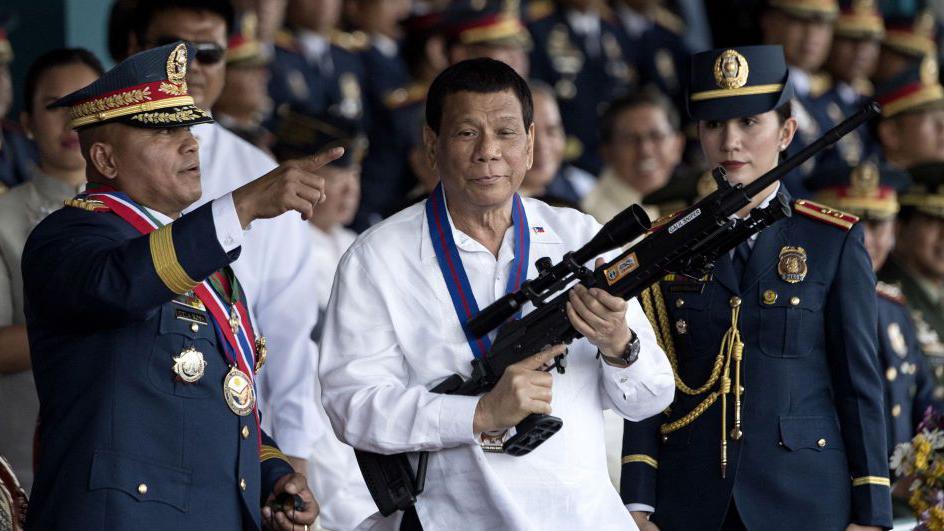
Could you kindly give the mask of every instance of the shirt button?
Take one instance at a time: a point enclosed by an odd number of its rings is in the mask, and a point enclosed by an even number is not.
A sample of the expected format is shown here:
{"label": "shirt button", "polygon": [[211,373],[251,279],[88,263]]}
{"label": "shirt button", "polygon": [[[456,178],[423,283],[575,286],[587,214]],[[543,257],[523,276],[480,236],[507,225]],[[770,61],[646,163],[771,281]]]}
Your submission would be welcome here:
{"label": "shirt button", "polygon": [[248,439],[250,432],[248,426],[243,426],[242,430],[241,431],[241,435],[243,439]]}
{"label": "shirt button", "polygon": [[194,323],[192,324],[191,325],[191,331],[195,333],[199,331],[199,325],[195,323]]}
{"label": "shirt button", "polygon": [[820,438],[817,442],[817,446],[821,448],[823,448],[825,447],[827,443],[826,439],[822,438]]}
{"label": "shirt button", "polygon": [[684,299],[679,298],[677,299],[676,300],[675,305],[678,309],[679,308],[683,307],[685,303]]}
{"label": "shirt button", "polygon": [[892,417],[896,417],[900,416],[901,412],[901,405],[899,404],[895,404],[897,405],[894,405],[891,411]]}
{"label": "shirt button", "polygon": [[247,489],[247,483],[245,479],[243,478],[241,478],[239,484],[240,488],[242,491],[246,491]]}
{"label": "shirt button", "polygon": [[146,484],[142,483],[138,485],[137,490],[140,495],[144,495],[146,494],[148,490],[148,486]]}
{"label": "shirt button", "polygon": [[792,306],[796,306],[800,304],[800,299],[798,296],[794,296],[790,298],[790,303]]}

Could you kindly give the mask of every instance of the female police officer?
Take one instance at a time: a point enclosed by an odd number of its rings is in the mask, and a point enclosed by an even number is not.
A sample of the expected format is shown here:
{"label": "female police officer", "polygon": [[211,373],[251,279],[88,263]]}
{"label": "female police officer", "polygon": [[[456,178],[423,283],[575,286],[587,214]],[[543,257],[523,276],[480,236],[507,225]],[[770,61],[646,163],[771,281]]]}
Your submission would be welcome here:
{"label": "female police officer", "polygon": [[[621,494],[642,529],[859,530],[891,527],[891,516],[880,375],[877,367],[874,277],[856,217],[804,200],[792,201],[794,215],[773,225],[719,260],[711,274],[699,280],[670,275],[641,298],[675,369],[677,399],[665,413],[642,423],[626,423]],[[796,120],[789,115],[792,92],[781,47],[755,46],[706,52],[693,56],[688,104],[708,163],[725,168],[729,180],[747,185],[774,167],[796,133]],[[786,199],[784,189],[777,183],[762,192],[738,215],[747,216],[751,208]]]}

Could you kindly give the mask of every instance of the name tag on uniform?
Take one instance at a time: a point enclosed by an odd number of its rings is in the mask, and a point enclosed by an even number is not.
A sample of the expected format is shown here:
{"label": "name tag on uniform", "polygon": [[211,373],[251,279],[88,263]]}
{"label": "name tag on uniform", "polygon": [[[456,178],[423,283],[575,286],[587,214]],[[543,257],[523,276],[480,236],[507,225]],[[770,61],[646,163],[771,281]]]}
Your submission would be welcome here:
{"label": "name tag on uniform", "polygon": [[198,313],[182,309],[175,309],[175,317],[178,319],[202,325],[208,325],[208,320],[205,316]]}

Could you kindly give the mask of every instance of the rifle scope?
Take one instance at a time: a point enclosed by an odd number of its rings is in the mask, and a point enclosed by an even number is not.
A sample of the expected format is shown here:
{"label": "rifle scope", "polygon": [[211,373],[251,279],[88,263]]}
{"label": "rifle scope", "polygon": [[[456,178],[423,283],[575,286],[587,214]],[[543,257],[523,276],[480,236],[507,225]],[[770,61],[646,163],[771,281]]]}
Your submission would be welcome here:
{"label": "rifle scope", "polygon": [[566,253],[559,263],[551,268],[541,271],[538,277],[524,283],[520,290],[502,297],[482,310],[467,323],[468,330],[478,338],[496,328],[519,311],[524,304],[532,300],[537,306],[543,292],[571,275],[581,268],[582,264],[604,253],[628,244],[649,230],[651,223],[643,207],[634,204],[629,208],[625,209],[605,224],[590,241],[578,250]]}

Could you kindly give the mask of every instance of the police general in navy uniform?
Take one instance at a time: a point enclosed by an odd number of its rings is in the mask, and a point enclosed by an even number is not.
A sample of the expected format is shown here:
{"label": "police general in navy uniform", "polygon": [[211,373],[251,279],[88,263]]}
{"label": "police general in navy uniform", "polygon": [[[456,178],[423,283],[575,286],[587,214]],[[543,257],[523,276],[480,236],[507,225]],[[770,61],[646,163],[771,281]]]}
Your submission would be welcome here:
{"label": "police general in navy uniform", "polygon": [[[881,380],[877,357],[875,279],[856,217],[806,200],[790,200],[779,183],[775,183],[757,195],[739,216],[775,201],[792,208],[793,215],[770,226],[718,259],[711,273],[702,279],[670,274],[640,297],[673,364],[677,389],[675,402],[663,413],[641,423],[625,423],[621,496],[642,529],[681,530],[874,530],[891,527],[891,509]],[[693,55],[688,111],[698,123],[699,138],[709,165],[724,167],[730,181],[746,185],[774,167],[796,132],[796,120],[789,115],[791,92],[782,49],[774,45],[715,50]]]}
{"label": "police general in navy uniform", "polygon": [[636,87],[639,79],[634,50],[615,16],[606,16],[588,0],[556,0],[553,5],[539,10],[535,7],[532,12],[533,19],[528,26],[534,43],[530,58],[532,77],[543,81],[555,88],[565,129],[568,133],[568,154],[579,167],[595,175],[599,174],[602,164],[599,154],[599,119],[604,104]]}
{"label": "police general in navy uniform", "polygon": [[90,85],[52,104],[69,108],[72,127],[77,128],[87,167],[88,189],[41,222],[28,239],[23,256],[27,327],[40,407],[38,462],[28,521],[29,529],[218,529],[306,529],[318,512],[303,476],[295,473],[271,438],[260,430],[253,382],[267,355],[265,341],[255,324],[238,281],[229,266],[239,255],[244,229],[253,220],[273,217],[293,208],[308,216],[322,195],[323,180],[314,173],[319,161],[288,164],[182,217],[180,213],[201,195],[198,150],[188,126],[212,121],[187,92],[185,78],[193,47],[180,42],[133,55]]}
{"label": "police general in navy uniform", "polygon": [[[878,350],[881,370],[885,380],[885,401],[888,450],[890,454],[898,443],[910,442],[929,405],[940,409],[942,402],[934,399],[934,381],[920,348],[916,328],[907,306],[907,301],[898,286],[880,281],[876,285],[878,321]],[[819,168],[807,181],[807,187],[814,191],[814,198],[824,204],[860,216],[866,244],[875,272],[884,265],[895,242],[895,217],[899,210],[898,194],[905,191],[911,182],[906,172],[888,165],[867,161],[856,166],[840,165]]]}
{"label": "police general in navy uniform", "polygon": [[364,128],[368,128],[368,115],[364,96],[365,72],[357,53],[369,47],[367,37],[362,33],[344,33],[336,30],[340,14],[340,0],[320,3],[290,0],[286,8],[286,22],[289,30],[279,32],[275,38],[275,54],[270,67],[269,95],[275,106],[275,113],[270,124],[270,129],[275,129],[279,119],[279,108],[287,104],[302,104],[317,113],[328,111],[347,119],[361,120]]}

